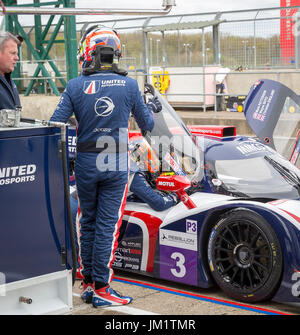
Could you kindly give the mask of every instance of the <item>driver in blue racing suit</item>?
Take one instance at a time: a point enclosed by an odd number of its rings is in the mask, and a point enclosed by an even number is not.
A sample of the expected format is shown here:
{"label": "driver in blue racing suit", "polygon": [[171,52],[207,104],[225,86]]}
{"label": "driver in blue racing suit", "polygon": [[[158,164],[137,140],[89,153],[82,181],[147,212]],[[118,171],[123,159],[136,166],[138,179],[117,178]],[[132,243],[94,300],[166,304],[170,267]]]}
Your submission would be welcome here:
{"label": "driver in blue racing suit", "polygon": [[137,142],[133,142],[129,144],[131,161],[130,168],[130,174],[128,190],[128,200],[136,200],[136,198],[148,204],[153,209],[156,211],[164,211],[175,205],[179,202],[179,199],[175,193],[168,193],[157,190],[151,186],[148,176],[153,176],[153,179],[159,175],[160,165],[159,159],[154,151],[145,139],[143,138]]}
{"label": "driver in blue racing suit", "polygon": [[77,78],[70,80],[50,121],[66,122],[74,112],[78,124],[77,135],[77,154],[75,166],[75,173],[81,216],[80,220],[81,232],[80,241],[83,279],[81,296],[84,301],[88,303],[92,302],[94,307],[128,304],[132,301],[131,297],[122,296],[115,292],[110,286],[113,274],[111,266],[114,261],[114,256],[127,195],[129,170],[128,143],[128,123],[131,112],[142,131],[151,131],[154,126],[154,122],[152,112],[158,112],[162,109],[160,102],[153,98],[147,106],[144,102],[135,79],[126,77],[126,73],[118,68],[117,64],[121,54],[120,40],[116,32],[108,28],[94,26],[87,31],[80,41],[78,51],[79,59],[82,64],[82,75]]}

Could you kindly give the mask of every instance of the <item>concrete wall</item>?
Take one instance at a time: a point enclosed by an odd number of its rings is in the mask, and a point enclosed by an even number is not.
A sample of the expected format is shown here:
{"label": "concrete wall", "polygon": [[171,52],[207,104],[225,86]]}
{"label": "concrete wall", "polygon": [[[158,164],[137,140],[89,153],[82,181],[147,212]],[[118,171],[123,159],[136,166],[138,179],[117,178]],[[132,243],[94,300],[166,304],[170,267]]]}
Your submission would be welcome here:
{"label": "concrete wall", "polygon": [[[153,73],[152,78],[157,76],[157,72],[169,74],[170,84],[166,92],[168,94],[167,99],[172,105],[176,105],[177,103],[189,105],[193,104],[196,105],[202,105],[204,102],[208,105],[214,105],[215,83],[215,78],[214,74],[218,73],[220,66],[206,66],[205,68],[201,67],[165,67],[164,70],[160,67],[151,67],[148,72]],[[203,95],[204,89],[207,96]]]}
{"label": "concrete wall", "polygon": [[33,118],[41,120],[48,120],[53,113],[59,101],[60,97],[55,96],[43,95],[38,95],[34,94],[27,97],[20,96],[22,108],[22,116],[24,117]]}
{"label": "concrete wall", "polygon": [[276,70],[265,70],[257,71],[248,70],[243,72],[232,71],[228,74],[226,78],[226,82],[228,94],[233,95],[247,95],[249,92],[252,85],[257,81],[263,79],[269,79],[273,80],[278,81],[285,85],[295,92],[296,94],[300,95],[300,71],[294,70],[284,70],[284,72],[276,72]]}

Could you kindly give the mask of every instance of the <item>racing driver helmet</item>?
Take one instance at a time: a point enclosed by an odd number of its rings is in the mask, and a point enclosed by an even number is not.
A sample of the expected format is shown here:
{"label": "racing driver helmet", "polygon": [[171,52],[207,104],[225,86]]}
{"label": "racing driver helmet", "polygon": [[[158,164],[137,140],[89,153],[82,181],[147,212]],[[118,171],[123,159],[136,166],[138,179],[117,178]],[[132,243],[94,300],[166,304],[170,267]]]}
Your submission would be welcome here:
{"label": "racing driver helmet", "polygon": [[137,165],[139,169],[145,172],[149,171],[152,175],[156,175],[159,174],[160,170],[160,162],[158,157],[154,150],[151,147],[145,138],[140,139],[135,141],[132,141],[129,146],[131,162],[134,163],[131,165]]}
{"label": "racing driver helmet", "polygon": [[79,63],[83,71],[87,73],[92,73],[99,70],[111,67],[114,63],[117,65],[121,56],[121,45],[119,36],[116,31],[110,28],[105,27],[96,25],[97,26],[93,26],[86,30],[78,44],[77,56],[78,56]]}

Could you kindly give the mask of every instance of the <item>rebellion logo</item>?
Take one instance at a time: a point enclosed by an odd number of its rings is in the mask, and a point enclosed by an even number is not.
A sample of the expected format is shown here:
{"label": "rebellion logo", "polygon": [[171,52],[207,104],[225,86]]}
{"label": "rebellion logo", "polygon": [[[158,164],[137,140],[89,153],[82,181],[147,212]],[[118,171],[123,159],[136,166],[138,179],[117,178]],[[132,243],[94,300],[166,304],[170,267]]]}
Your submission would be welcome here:
{"label": "rebellion logo", "polygon": [[31,182],[35,180],[35,173],[37,169],[36,165],[34,164],[27,164],[29,165],[14,166],[10,167],[0,168],[0,186],[5,185],[7,185],[17,183]]}

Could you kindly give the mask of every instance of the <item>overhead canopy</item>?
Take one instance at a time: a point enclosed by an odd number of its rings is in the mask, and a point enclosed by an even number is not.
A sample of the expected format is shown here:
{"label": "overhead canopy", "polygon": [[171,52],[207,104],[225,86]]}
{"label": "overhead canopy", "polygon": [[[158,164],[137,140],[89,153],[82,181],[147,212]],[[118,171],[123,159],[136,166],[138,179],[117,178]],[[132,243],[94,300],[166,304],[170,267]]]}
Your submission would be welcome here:
{"label": "overhead canopy", "polygon": [[159,25],[148,27],[144,27],[143,30],[144,32],[165,31],[170,31],[192,29],[201,29],[207,27],[219,25],[219,24],[224,22],[227,20],[223,20],[215,19],[214,20],[202,21],[193,22],[173,23],[169,24]]}

